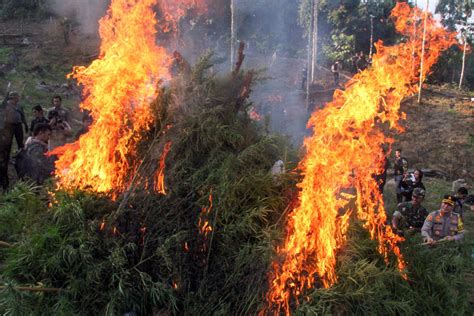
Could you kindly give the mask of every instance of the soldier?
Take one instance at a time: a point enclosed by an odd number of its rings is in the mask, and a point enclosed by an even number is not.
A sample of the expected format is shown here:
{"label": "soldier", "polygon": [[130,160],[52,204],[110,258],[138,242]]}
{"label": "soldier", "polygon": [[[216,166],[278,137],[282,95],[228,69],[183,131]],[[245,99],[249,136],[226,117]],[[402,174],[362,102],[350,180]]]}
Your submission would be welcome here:
{"label": "soldier", "polygon": [[455,196],[456,196],[457,199],[456,206],[453,212],[458,213],[456,214],[460,215],[461,219],[464,220],[464,204],[468,196],[468,192],[467,188],[463,187],[460,187],[457,191]]}
{"label": "soldier", "polygon": [[462,220],[460,216],[453,212],[456,204],[456,197],[449,195],[445,195],[442,201],[440,210],[430,213],[424,223],[421,231],[426,243],[430,244],[434,244],[442,240],[453,241],[451,240],[459,241],[464,238],[464,229]]}
{"label": "soldier", "polygon": [[396,187],[396,191],[397,203],[401,203],[402,201],[402,194],[400,186],[400,183],[404,177],[408,170],[408,164],[407,159],[401,156],[402,152],[402,150],[400,149],[396,149],[395,153],[394,170],[395,181]]}
{"label": "soldier", "polygon": [[1,189],[5,192],[8,188],[9,184],[8,169],[10,159],[10,155],[13,139],[13,127],[10,122],[11,121],[10,117],[13,116],[12,110],[12,106],[7,106],[8,100],[8,95],[0,105],[0,183]]}
{"label": "soldier", "polygon": [[24,137],[23,126],[24,124],[26,133],[28,133],[28,126],[24,112],[22,107],[20,106],[19,101],[20,98],[18,92],[11,92],[8,97],[7,106],[9,110],[10,115],[7,116],[8,123],[12,124],[14,136],[16,140],[18,148],[23,148],[24,144]]}
{"label": "soldier", "polygon": [[339,75],[340,67],[339,61],[336,61],[331,67],[331,71],[333,74],[334,78],[334,82],[337,87],[339,84]]}
{"label": "soldier", "polygon": [[43,184],[46,179],[50,177],[54,171],[54,158],[46,156],[46,152],[48,151],[48,142],[52,132],[52,128],[47,124],[43,123],[36,125],[33,138],[26,148],[26,155],[28,160],[27,167],[25,171],[25,176],[40,185]]}
{"label": "soldier", "polygon": [[394,231],[398,234],[402,236],[404,233],[404,229],[407,228],[411,231],[415,231],[419,232],[423,225],[424,221],[428,214],[428,212],[422,204],[425,196],[425,190],[419,188],[415,188],[413,192],[411,201],[398,204],[397,211],[394,212],[392,220],[392,226]]}

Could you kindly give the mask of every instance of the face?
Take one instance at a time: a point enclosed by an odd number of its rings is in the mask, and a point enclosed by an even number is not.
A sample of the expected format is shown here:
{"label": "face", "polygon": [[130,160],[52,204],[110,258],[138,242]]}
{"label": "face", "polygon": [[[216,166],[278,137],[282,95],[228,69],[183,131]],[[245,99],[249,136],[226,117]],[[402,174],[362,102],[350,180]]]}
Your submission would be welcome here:
{"label": "face", "polygon": [[48,130],[46,131],[41,132],[35,137],[39,140],[45,143],[47,143],[49,140],[51,135],[51,131]]}
{"label": "face", "polygon": [[43,116],[43,112],[41,111],[33,110],[33,114],[35,118],[39,118]]}
{"label": "face", "polygon": [[453,211],[454,207],[455,206],[446,203],[442,203],[441,206],[441,212],[444,213],[449,213]]}
{"label": "face", "polygon": [[419,180],[421,177],[421,173],[417,170],[415,171],[414,172],[415,179]]}
{"label": "face", "polygon": [[53,98],[53,104],[56,108],[57,107],[61,106],[61,100],[58,98]]}
{"label": "face", "polygon": [[421,204],[421,203],[424,199],[424,197],[422,196],[413,195],[412,198],[412,200],[413,204],[417,205]]}
{"label": "face", "polygon": [[399,151],[395,151],[395,156],[396,158],[400,158],[401,156],[401,152]]}

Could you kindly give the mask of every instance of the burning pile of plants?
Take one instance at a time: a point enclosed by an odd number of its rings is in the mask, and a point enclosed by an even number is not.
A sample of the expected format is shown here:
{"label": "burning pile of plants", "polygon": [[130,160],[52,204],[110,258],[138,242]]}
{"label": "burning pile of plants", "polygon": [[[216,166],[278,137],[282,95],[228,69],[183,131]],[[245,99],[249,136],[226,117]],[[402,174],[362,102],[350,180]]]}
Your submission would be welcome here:
{"label": "burning pile of plants", "polygon": [[[58,149],[57,177],[47,191],[21,184],[0,198],[0,226],[2,281],[0,311],[5,314],[135,314],[144,315],[179,314],[274,314],[294,312],[316,314],[380,314],[461,313],[468,310],[465,274],[472,264],[468,246],[428,248],[415,237],[403,242],[386,226],[382,197],[374,191],[376,186],[372,178],[380,165],[379,152],[382,143],[389,142],[374,122],[396,125],[400,100],[414,89],[412,71],[392,57],[397,54],[407,57],[413,48],[409,45],[391,49],[380,45],[373,72],[362,73],[347,88],[348,94],[337,93],[333,104],[311,119],[316,134],[306,142],[306,155],[296,172],[284,172],[295,169],[299,159],[284,137],[268,133],[251,112],[252,105],[248,100],[253,84],[259,80],[259,72],[242,70],[243,51],[233,72],[227,75],[213,74],[213,54],[204,55],[192,68],[177,52],[172,58],[155,44],[153,28],[144,22],[155,17],[150,12],[154,1],[135,2],[135,6],[116,0],[101,25],[101,33],[105,38],[99,59],[86,68],[77,68],[73,75],[85,86],[85,99],[81,107],[90,111],[95,125],[77,142]],[[443,33],[434,35],[434,40],[448,39],[440,49],[449,44],[449,36]],[[391,71],[403,70],[401,74],[387,73],[383,65]],[[172,77],[169,70],[173,62],[176,70]]]}

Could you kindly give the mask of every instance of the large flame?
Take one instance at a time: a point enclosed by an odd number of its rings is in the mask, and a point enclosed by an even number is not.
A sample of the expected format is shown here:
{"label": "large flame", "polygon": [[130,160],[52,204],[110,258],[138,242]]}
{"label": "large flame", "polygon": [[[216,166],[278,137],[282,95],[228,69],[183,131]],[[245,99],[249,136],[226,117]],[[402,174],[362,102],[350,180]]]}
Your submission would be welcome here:
{"label": "large flame", "polygon": [[[423,16],[418,9],[412,9],[405,3],[398,3],[391,14],[398,32],[407,37],[407,41],[391,48],[377,42],[377,52],[373,57],[372,67],[358,74],[347,84],[344,92],[336,91],[332,102],[327,104],[324,109],[313,114],[308,124],[313,130],[313,136],[305,140],[306,155],[299,166],[304,176],[299,186],[299,205],[290,213],[287,236],[284,245],[276,251],[282,261],[273,263],[274,270],[270,277],[270,287],[267,297],[269,308],[263,312],[273,311],[278,314],[282,309],[290,315],[290,304],[293,299],[297,304],[299,295],[306,290],[315,286],[316,279],[323,287],[329,287],[337,281],[335,270],[336,252],[345,242],[351,212],[355,212],[373,238],[379,241],[378,251],[383,255],[387,263],[391,252],[395,253],[399,269],[403,270],[405,265],[397,244],[402,239],[394,234],[389,226],[385,226],[386,218],[382,197],[378,190],[374,175],[379,173],[384,163],[382,145],[393,142],[384,135],[383,128],[389,127],[401,132],[399,121],[406,116],[399,111],[402,98],[415,93],[419,74],[413,72],[411,65],[414,44],[417,49],[415,53],[415,69],[419,69],[422,43],[421,28],[413,32],[412,17]],[[438,58],[440,53],[455,43],[455,35],[444,30],[427,14],[427,24],[423,79]],[[350,211],[348,205],[351,190],[355,193],[356,210]]]}
{"label": "large flame", "polygon": [[[142,134],[150,128],[153,118],[149,105],[150,101],[156,97],[157,86],[160,80],[169,77],[170,58],[165,49],[156,45],[156,27],[157,22],[153,8],[159,0],[112,0],[106,16],[100,20],[100,30],[101,44],[99,58],[87,67],[76,67],[72,75],[84,88],[84,100],[80,107],[90,111],[94,121],[88,133],[84,135],[76,142],[57,149],[52,154],[61,155],[56,165],[59,186],[68,189],[86,189],[98,192],[112,192],[116,194],[124,191],[133,176],[133,170],[137,170],[138,160],[135,153]],[[178,13],[165,11],[169,9],[168,0],[162,2],[165,16],[169,19],[178,19],[185,13],[182,9]],[[192,4],[184,1],[186,8]],[[168,19],[160,24],[168,23]]]}

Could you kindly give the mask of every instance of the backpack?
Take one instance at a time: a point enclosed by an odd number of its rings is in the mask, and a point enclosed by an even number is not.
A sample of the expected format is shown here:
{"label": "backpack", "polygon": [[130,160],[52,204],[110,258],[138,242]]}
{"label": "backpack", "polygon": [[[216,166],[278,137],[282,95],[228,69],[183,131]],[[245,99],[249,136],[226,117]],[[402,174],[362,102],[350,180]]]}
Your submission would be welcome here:
{"label": "backpack", "polygon": [[28,171],[29,166],[31,165],[29,156],[26,149],[25,148],[21,148],[16,154],[13,158],[13,163],[17,174],[20,179],[24,178]]}

